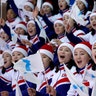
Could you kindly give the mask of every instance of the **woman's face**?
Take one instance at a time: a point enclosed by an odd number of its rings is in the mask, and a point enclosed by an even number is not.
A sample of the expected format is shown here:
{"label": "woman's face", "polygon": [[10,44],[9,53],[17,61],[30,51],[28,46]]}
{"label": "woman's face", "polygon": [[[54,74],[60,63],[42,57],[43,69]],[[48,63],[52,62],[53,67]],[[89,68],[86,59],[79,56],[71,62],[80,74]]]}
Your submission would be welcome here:
{"label": "woman's face", "polygon": [[57,23],[54,25],[54,29],[57,35],[64,33],[65,30],[64,25],[60,24],[61,23]]}
{"label": "woman's face", "polygon": [[85,9],[85,5],[84,4],[81,0],[77,0],[76,3],[76,4],[80,10],[81,11]]}
{"label": "woman's face", "polygon": [[90,20],[91,25],[94,30],[96,30],[96,15],[95,15],[91,17]]}
{"label": "woman's face", "polygon": [[21,59],[25,57],[21,52],[15,51],[12,53],[12,62],[16,62]]}
{"label": "woman's face", "polygon": [[92,56],[93,60],[95,63],[96,65],[96,42],[92,47]]}
{"label": "woman's face", "polygon": [[7,68],[11,66],[12,62],[12,57],[9,53],[5,52],[2,57],[3,57],[4,61],[4,67]]}
{"label": "woman's face", "polygon": [[44,66],[45,69],[50,65],[51,59],[46,55],[42,53],[40,53],[41,55]]}
{"label": "woman's face", "polygon": [[31,23],[29,23],[27,27],[28,34],[31,36],[34,36],[36,33],[36,28],[35,24]]}
{"label": "woman's face", "polygon": [[24,8],[26,11],[32,12],[33,11],[31,7],[27,5],[25,5]]}
{"label": "woman's face", "polygon": [[69,15],[65,15],[63,18],[63,22],[65,26],[66,25],[70,17]]}
{"label": "woman's face", "polygon": [[66,9],[67,5],[68,7],[66,0],[58,0],[59,9],[62,10]]}
{"label": "woman's face", "polygon": [[16,16],[16,15],[12,9],[9,9],[7,12],[7,20],[11,20],[15,18]]}
{"label": "woman's face", "polygon": [[52,12],[51,8],[47,5],[45,5],[45,7],[44,5],[42,9],[45,14],[50,14]]}
{"label": "woman's face", "polygon": [[72,54],[71,50],[67,47],[65,46],[64,46],[60,47],[60,49],[58,51],[58,57],[60,64],[64,64],[68,62],[72,59]]}
{"label": "woman's face", "polygon": [[1,32],[0,35],[1,38],[6,42],[9,38],[9,37],[5,32]]}
{"label": "woman's face", "polygon": [[25,30],[23,28],[19,27],[17,29],[16,27],[15,33],[18,35],[24,35],[25,34]]}
{"label": "woman's face", "polygon": [[87,64],[89,63],[90,57],[87,52],[83,49],[82,48],[78,48],[74,50],[74,57],[73,55],[74,59],[74,60],[76,64],[78,67],[79,68],[84,68],[86,65]]}

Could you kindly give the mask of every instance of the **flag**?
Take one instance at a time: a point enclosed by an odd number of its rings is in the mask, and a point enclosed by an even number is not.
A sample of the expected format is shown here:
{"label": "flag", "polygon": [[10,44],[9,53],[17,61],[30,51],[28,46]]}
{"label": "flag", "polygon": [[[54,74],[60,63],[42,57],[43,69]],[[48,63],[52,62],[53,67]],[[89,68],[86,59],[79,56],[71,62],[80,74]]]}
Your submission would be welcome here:
{"label": "flag", "polygon": [[81,14],[80,10],[74,2],[74,6],[73,4],[70,14],[71,18],[72,18],[79,24],[84,26],[89,22],[84,20],[85,18],[83,14],[82,16],[82,12]]}
{"label": "flag", "polygon": [[40,83],[40,82],[39,78],[32,73],[27,72],[23,74],[24,79],[28,81],[36,84],[37,85],[41,84]]}
{"label": "flag", "polygon": [[3,60],[1,53],[0,56],[0,66],[1,68],[4,64],[4,58]]}
{"label": "flag", "polygon": [[1,38],[0,39],[0,50],[2,50],[3,51],[8,49],[8,46],[6,42]]}
{"label": "flag", "polygon": [[44,68],[41,56],[39,50],[37,53],[24,58],[20,59],[18,62],[14,63],[14,69],[18,70],[22,73],[31,72],[35,73],[36,72],[40,72],[44,71]]}
{"label": "flag", "polygon": [[96,79],[93,81],[95,82],[93,86],[92,93],[92,95],[90,96],[96,96]]}
{"label": "flag", "polygon": [[37,5],[36,6],[38,7],[39,11],[40,11],[42,3],[42,0],[37,0]]}
{"label": "flag", "polygon": [[15,96],[22,96],[22,94],[18,84],[16,80],[16,92]]}
{"label": "flag", "polygon": [[[42,26],[37,18],[35,18],[35,20],[37,23],[40,29],[40,33],[39,37],[41,37],[45,39],[45,42],[48,38],[49,41],[49,39],[46,34],[45,30]],[[40,0],[38,0],[38,1],[39,1]]]}
{"label": "flag", "polygon": [[64,67],[68,78],[73,86],[73,87],[77,92],[80,96],[88,96],[88,88],[78,80],[75,79],[75,77],[66,66],[64,63]]}

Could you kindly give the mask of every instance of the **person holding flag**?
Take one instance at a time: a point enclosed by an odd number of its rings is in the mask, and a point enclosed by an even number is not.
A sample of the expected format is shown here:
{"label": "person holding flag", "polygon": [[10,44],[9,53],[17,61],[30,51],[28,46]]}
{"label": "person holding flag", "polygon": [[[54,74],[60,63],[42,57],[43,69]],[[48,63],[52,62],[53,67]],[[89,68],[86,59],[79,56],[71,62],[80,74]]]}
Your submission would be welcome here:
{"label": "person holding flag", "polygon": [[[70,77],[71,75],[70,79],[71,85],[69,90],[67,94],[67,96],[71,96],[75,95],[73,96],[79,96],[77,95],[83,96],[81,95],[82,93],[87,94],[84,96],[91,96],[92,87],[94,83],[93,79],[92,81],[92,76],[88,74],[90,73],[87,71],[92,70],[93,62],[91,55],[91,47],[92,47],[89,42],[82,42],[76,45],[75,46],[73,52],[73,57],[76,64],[76,72],[73,73],[75,77],[74,76],[73,80],[70,72]],[[74,77],[76,80],[75,80],[76,82],[73,84]],[[81,85],[80,84],[80,83],[84,84],[83,86]],[[85,92],[84,89],[87,89]],[[75,83],[77,82],[78,80],[78,83]],[[80,87],[80,91],[79,89]],[[79,77],[79,80],[78,79]]]}
{"label": "person holding flag", "polygon": [[[0,96],[5,96],[4,94],[8,94],[6,96],[15,96],[15,95],[18,96],[18,94],[16,95],[17,91],[15,90],[19,90],[15,88],[19,88],[16,86],[18,82],[18,85],[22,94],[22,96],[29,96],[27,90],[28,87],[31,87],[35,89],[36,88],[36,84],[30,82],[24,79],[24,78],[21,73],[13,68],[14,64],[11,62],[16,62],[22,58],[27,56],[27,50],[26,52],[23,48],[25,47],[19,47],[21,46],[14,48],[13,52],[12,52],[9,50],[4,51],[2,55],[4,59],[4,65],[2,66],[0,75],[1,77],[0,76],[1,80],[0,78],[1,83],[0,85],[4,84],[2,85],[5,85],[1,87],[4,89],[0,89],[1,90],[1,94],[3,95]],[[13,56],[15,56],[14,58],[13,60]]]}
{"label": "person holding flag", "polygon": [[[52,77],[54,76],[54,72],[57,70],[54,66],[53,59],[53,53],[54,55],[53,47],[51,45],[47,44],[44,45],[37,51],[40,52],[41,56],[44,66],[45,71],[43,72],[38,73],[38,75],[37,75],[39,79],[41,82],[41,84],[39,85],[37,85],[37,90],[35,90],[32,88],[28,88],[28,90],[29,96],[36,94],[34,95],[38,96],[49,96],[49,94],[47,94],[46,88],[50,89],[49,88],[48,84],[49,86],[52,81]],[[51,87],[50,87],[54,92],[50,94],[55,94],[55,90]],[[56,95],[51,95],[54,96]]]}

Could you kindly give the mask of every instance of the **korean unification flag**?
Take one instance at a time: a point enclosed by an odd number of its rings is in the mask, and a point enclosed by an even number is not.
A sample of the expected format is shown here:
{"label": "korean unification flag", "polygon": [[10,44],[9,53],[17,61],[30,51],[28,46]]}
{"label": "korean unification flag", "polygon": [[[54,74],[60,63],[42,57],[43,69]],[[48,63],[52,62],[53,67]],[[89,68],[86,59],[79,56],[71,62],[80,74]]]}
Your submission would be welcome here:
{"label": "korean unification flag", "polygon": [[88,88],[81,82],[75,78],[75,77],[71,72],[66,66],[64,63],[64,67],[68,78],[73,86],[73,87],[77,92],[79,95],[80,96],[88,96]]}
{"label": "korean unification flag", "polygon": [[39,52],[39,50],[36,54],[32,55],[29,56],[22,59],[15,63],[14,64],[14,69],[18,70],[22,73],[31,72],[35,73],[36,72],[40,72],[44,71],[44,68],[41,56]]}

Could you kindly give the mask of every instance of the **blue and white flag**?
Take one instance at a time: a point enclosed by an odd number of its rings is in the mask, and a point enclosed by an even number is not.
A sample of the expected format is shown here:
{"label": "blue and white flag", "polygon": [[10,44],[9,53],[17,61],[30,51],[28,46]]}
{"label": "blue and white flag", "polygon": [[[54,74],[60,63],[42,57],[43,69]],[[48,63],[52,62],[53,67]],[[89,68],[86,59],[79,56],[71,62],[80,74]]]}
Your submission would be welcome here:
{"label": "blue and white flag", "polygon": [[14,63],[14,69],[18,70],[22,73],[31,72],[35,73],[36,72],[40,72],[44,71],[44,68],[41,56],[39,52],[35,53],[37,54],[31,55],[29,56],[19,60],[18,62]]}
{"label": "blue and white flag", "polygon": [[68,78],[73,86],[73,87],[77,92],[79,95],[80,96],[89,96],[88,93],[88,89],[83,83],[78,80],[77,81],[75,77],[71,72],[68,68],[67,68],[65,64],[64,63],[64,67]]}

